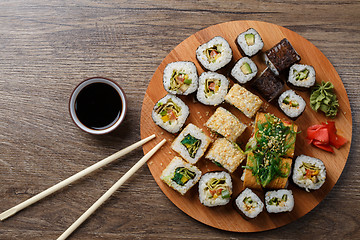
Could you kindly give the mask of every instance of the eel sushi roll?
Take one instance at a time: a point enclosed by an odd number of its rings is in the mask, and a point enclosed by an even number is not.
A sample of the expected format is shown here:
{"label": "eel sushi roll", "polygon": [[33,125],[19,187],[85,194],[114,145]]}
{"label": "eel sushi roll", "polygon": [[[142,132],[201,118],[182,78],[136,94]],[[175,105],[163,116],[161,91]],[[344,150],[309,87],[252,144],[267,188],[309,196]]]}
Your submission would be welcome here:
{"label": "eel sushi roll", "polygon": [[262,106],[263,102],[258,96],[252,93],[245,88],[240,86],[239,84],[234,84],[231,88],[228,93],[225,97],[225,101],[230,104],[234,106],[239,110],[246,116],[249,118],[252,118],[260,108]]}
{"label": "eel sushi roll", "polygon": [[256,64],[249,58],[248,57],[244,57],[237,61],[237,62],[232,69],[230,75],[235,79],[241,84],[244,84],[248,82],[255,77],[258,71],[257,68]]}
{"label": "eel sushi roll", "polygon": [[185,61],[174,62],[170,63],[165,67],[163,75],[163,84],[166,91],[172,94],[187,95],[192,93],[196,91],[198,87],[198,76],[196,67],[193,62]]}
{"label": "eel sushi roll", "polygon": [[306,106],[306,103],[302,97],[298,95],[292,90],[287,90],[280,95],[278,99],[278,104],[280,108],[289,118],[294,119],[298,118],[304,111]]}
{"label": "eel sushi roll", "polygon": [[294,166],[292,179],[295,184],[309,192],[309,190],[316,190],[320,188],[325,182],[326,178],[326,169],[324,163],[320,160],[316,158],[303,155],[301,155],[296,158]]}
{"label": "eel sushi roll", "polygon": [[264,44],[261,37],[258,32],[255,29],[251,28],[246,31],[238,35],[236,42],[239,47],[244,54],[249,57],[251,57],[255,55],[263,48]]}
{"label": "eel sushi roll", "polygon": [[192,164],[195,164],[203,155],[211,142],[211,140],[201,129],[194,125],[190,123],[183,130],[173,142],[171,148],[178,153],[187,161]]}
{"label": "eel sushi roll", "polygon": [[223,171],[221,172],[211,172],[204,174],[201,178],[199,182],[199,199],[202,204],[208,207],[211,207],[224,205],[229,204],[232,193],[232,182],[230,174]]}
{"label": "eel sushi roll", "polygon": [[232,57],[232,50],[230,46],[226,40],[222,37],[218,36],[210,40],[210,41],[199,46],[196,51],[196,56],[201,65],[206,69],[212,71],[216,71],[228,64],[231,61]]}
{"label": "eel sushi roll", "polygon": [[238,197],[236,198],[235,203],[236,208],[246,217],[252,219],[256,217],[263,211],[264,205],[260,198],[251,190],[251,189],[247,188],[246,189],[242,191]]}
{"label": "eel sushi roll", "polygon": [[215,106],[221,104],[224,100],[225,96],[227,93],[229,84],[229,80],[223,75],[215,72],[205,72],[200,75],[199,80],[199,85],[197,93],[197,98],[200,103],[207,105],[211,105]]}
{"label": "eel sushi roll", "polygon": [[281,93],[284,86],[284,84],[282,80],[278,77],[268,68],[266,68],[257,79],[253,80],[252,87],[260,93],[266,100],[266,101],[270,102],[274,99]]}
{"label": "eel sushi roll", "polygon": [[207,154],[206,157],[208,159],[218,166],[222,167],[229,171],[231,173],[233,173],[238,167],[245,158],[246,160],[246,155],[239,146],[235,143],[233,143],[224,138],[218,138],[212,145]]}
{"label": "eel sushi roll", "polygon": [[170,187],[177,191],[183,195],[198,182],[200,178],[202,173],[197,167],[185,162],[182,158],[178,157],[174,157],[167,167],[163,171],[160,177],[160,179],[166,183]]}
{"label": "eel sushi roll", "polygon": [[244,132],[247,126],[241,122],[241,121],[230,112],[224,108],[220,107],[218,107],[215,112],[208,120],[205,124],[210,130],[217,133],[226,138],[231,142],[235,142],[238,137]]}
{"label": "eel sushi roll", "polygon": [[285,38],[280,41],[280,42],[270,49],[265,52],[265,61],[269,68],[277,75],[278,75],[283,71],[291,66],[295,63],[301,60],[300,56],[292,46],[290,42]]}
{"label": "eel sushi roll", "polygon": [[288,212],[292,211],[294,206],[294,198],[291,190],[283,189],[279,189],[281,190],[274,191],[270,191],[266,192],[265,197],[265,202],[266,208],[269,213],[273,213]]}
{"label": "eel sushi roll", "polygon": [[155,105],[152,111],[152,118],[156,125],[171,133],[175,133],[179,131],[183,126],[186,120],[189,115],[189,109],[187,105],[179,98],[172,94],[168,94],[158,101]]}
{"label": "eel sushi roll", "polygon": [[295,88],[302,89],[310,89],[315,84],[316,76],[315,71],[313,67],[309,65],[297,64],[295,64],[290,67],[288,79],[288,84],[293,87]]}

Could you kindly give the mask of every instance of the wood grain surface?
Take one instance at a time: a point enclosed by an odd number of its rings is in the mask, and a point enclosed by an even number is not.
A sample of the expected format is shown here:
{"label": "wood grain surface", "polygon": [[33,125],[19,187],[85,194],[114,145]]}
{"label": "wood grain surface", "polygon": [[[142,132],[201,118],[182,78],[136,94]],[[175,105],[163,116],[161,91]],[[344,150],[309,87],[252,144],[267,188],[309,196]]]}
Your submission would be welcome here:
{"label": "wood grain surface", "polygon": [[[349,97],[353,121],[353,137],[349,156],[343,172],[334,187],[321,203],[305,216],[283,227],[259,233],[236,233],[219,230],[198,222],[182,212],[162,193],[146,166],[141,169],[72,235],[70,239],[166,239],[173,237],[180,239],[310,239],[359,239],[360,168],[358,162],[360,100],[358,78],[360,71],[359,61],[360,35],[360,1],[344,1],[336,0],[314,1],[276,0],[266,1],[167,1],[144,0],[140,1],[105,1],[15,0],[0,2],[0,46],[1,52],[0,77],[0,212],[5,210],[29,198],[75,173],[140,139],[140,120],[142,101],[151,78],[157,68],[170,51],[185,39],[200,30],[219,23],[240,20],[258,20],[272,23],[288,28],[309,40],[329,59],[341,78]],[[55,239],[143,156],[143,150],[139,149],[83,179],[35,204],[0,223],[0,239]],[[117,81],[127,93],[128,111],[125,121],[115,132],[102,136],[94,136],[83,132],[73,124],[68,111],[68,101],[73,88],[84,79],[92,76],[104,76]]]}
{"label": "wood grain surface", "polygon": [[[257,21],[232,21],[211,26],[192,35],[175,47],[164,59],[155,72],[145,94],[141,115],[141,135],[143,139],[155,132],[157,136],[168,138],[169,144],[165,145],[161,151],[148,162],[148,166],[156,182],[168,198],[179,208],[193,218],[201,222],[219,229],[237,232],[257,232],[277,228],[289,223],[301,217],[318,205],[335,184],[340,176],[347,160],[349,154],[352,131],[352,122],[351,111],[346,91],[338,74],[326,57],[311,43],[296,33],[285,28],[269,23]],[[176,136],[165,131],[151,122],[151,111],[158,100],[168,93],[162,87],[162,80],[163,72],[167,64],[176,61],[191,61],[195,63],[199,75],[204,71],[197,60],[195,54],[197,47],[216,36],[222,36],[227,40],[233,51],[233,60],[223,69],[218,71],[227,76],[236,62],[242,57],[235,44],[236,36],[252,27],[258,31],[264,43],[264,51],[270,48],[286,37],[302,58],[300,63],[313,66],[316,72],[317,82],[328,81],[333,82],[339,101],[339,114],[333,119],[344,137],[349,140],[348,144],[331,154],[310,146],[306,142],[306,129],[310,126],[328,120],[323,113],[313,111],[309,105],[310,91],[296,92],[306,100],[307,106],[303,114],[294,122],[299,128],[295,146],[295,157],[303,154],[321,159],[326,166],[327,180],[320,190],[309,193],[290,182],[287,188],[293,191],[295,202],[295,207],[291,213],[281,214],[269,214],[265,211],[261,216],[249,221],[240,216],[231,204],[216,208],[209,208],[202,205],[198,199],[197,185],[183,197],[160,180],[161,173],[176,154],[171,148],[171,144]],[[192,123],[203,129],[208,136],[216,137],[205,127],[205,123],[218,107],[206,106],[194,100],[195,96],[178,96],[190,107],[190,115],[184,125]],[[243,134],[236,140],[243,150],[253,130],[253,119],[248,118],[234,107],[224,103],[219,106],[226,108],[239,118],[241,122],[249,126]],[[244,189],[243,182],[239,180],[243,172],[240,166],[232,175],[233,187],[233,199]],[[262,111],[269,112],[282,119],[290,121],[278,108],[276,103],[268,103],[263,98],[264,104]],[[216,170],[220,171],[224,170],[203,157],[196,165],[204,173]],[[264,70],[265,66],[263,56],[259,54],[251,59],[259,66],[258,76]],[[157,144],[153,142],[143,147],[145,154]],[[265,197],[263,192],[260,197]]]}

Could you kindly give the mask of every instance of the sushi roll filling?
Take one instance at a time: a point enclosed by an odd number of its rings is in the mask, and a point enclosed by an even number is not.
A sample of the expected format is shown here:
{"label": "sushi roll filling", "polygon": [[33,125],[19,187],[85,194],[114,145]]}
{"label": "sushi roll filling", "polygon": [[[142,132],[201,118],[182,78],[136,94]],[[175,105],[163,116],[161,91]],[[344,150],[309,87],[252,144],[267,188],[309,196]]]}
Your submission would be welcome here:
{"label": "sushi roll filling", "polygon": [[258,205],[259,204],[255,201],[252,201],[254,200],[250,197],[245,197],[243,200],[244,206],[244,210],[248,212],[249,212],[255,209]]}
{"label": "sushi roll filling", "polygon": [[169,90],[175,91],[179,90],[182,92],[184,92],[189,88],[192,81],[193,80],[189,79],[189,75],[181,71],[173,70],[173,73],[170,79],[170,86]]}
{"label": "sushi roll filling", "polygon": [[282,198],[279,198],[275,197],[271,198],[268,202],[268,205],[272,205],[279,206],[283,207],[287,201],[288,197],[287,194],[283,194]]}
{"label": "sushi roll filling", "polygon": [[[258,122],[258,129],[254,136],[256,140],[256,144],[253,149],[253,156],[251,159],[253,166],[245,166],[245,168],[251,170],[253,175],[256,176],[258,182],[263,187],[269,184],[274,178],[278,177],[287,178],[290,173],[288,164],[282,165],[281,162],[280,156],[284,156],[294,143],[295,139],[296,133],[293,129],[293,127],[285,126],[283,122],[278,118],[270,114],[265,115],[267,121],[263,123]],[[285,173],[280,170],[284,168],[288,170]]]}
{"label": "sushi roll filling", "polygon": [[290,96],[288,96],[284,98],[283,103],[292,107],[298,107],[299,105],[299,104],[296,100],[292,100],[291,101]]}
{"label": "sushi roll filling", "polygon": [[250,63],[245,62],[240,68],[242,72],[246,75],[251,74],[253,72],[249,64]]}
{"label": "sushi roll filling", "polygon": [[308,79],[309,71],[308,69],[305,69],[301,71],[294,70],[293,72],[295,77],[295,80],[300,81],[306,80]]}
{"label": "sushi roll filling", "polygon": [[183,186],[190,180],[194,179],[196,174],[196,173],[191,171],[188,169],[184,167],[180,167],[176,168],[174,176],[171,180],[177,183],[178,185]]}
{"label": "sushi roll filling", "polygon": [[212,61],[212,63],[216,62],[217,59],[221,56],[221,52],[220,50],[221,44],[216,44],[218,45],[215,45],[209,48],[205,49],[204,53],[206,56],[209,63],[211,63]]}
{"label": "sushi roll filling", "polygon": [[193,158],[194,158],[198,150],[201,145],[201,140],[194,137],[189,134],[187,134],[181,142],[186,148],[189,153],[190,157]]}
{"label": "sushi roll filling", "polygon": [[320,168],[319,168],[312,164],[304,162],[300,168],[303,174],[303,178],[306,179],[310,179],[313,183],[317,183],[321,180],[318,177],[320,172]]}
{"label": "sushi roll filling", "polygon": [[251,46],[255,44],[255,35],[251,33],[247,34],[245,34],[245,40],[248,46]]}
{"label": "sushi roll filling", "polygon": [[166,103],[163,103],[159,102],[156,110],[155,111],[156,113],[160,115],[163,122],[169,122],[170,125],[178,119],[181,108],[170,99],[168,99]]}
{"label": "sushi roll filling", "polygon": [[220,179],[216,178],[212,178],[211,180],[206,183],[206,187],[205,190],[207,194],[207,196],[206,197],[210,199],[215,199],[219,197],[220,197],[223,199],[225,199],[230,198],[231,194],[231,192],[230,188],[226,182],[226,178],[222,178]]}
{"label": "sushi roll filling", "polygon": [[204,93],[205,91],[205,96],[206,98],[210,97],[218,92],[221,85],[221,80],[219,79],[206,79],[205,82],[205,88]]}

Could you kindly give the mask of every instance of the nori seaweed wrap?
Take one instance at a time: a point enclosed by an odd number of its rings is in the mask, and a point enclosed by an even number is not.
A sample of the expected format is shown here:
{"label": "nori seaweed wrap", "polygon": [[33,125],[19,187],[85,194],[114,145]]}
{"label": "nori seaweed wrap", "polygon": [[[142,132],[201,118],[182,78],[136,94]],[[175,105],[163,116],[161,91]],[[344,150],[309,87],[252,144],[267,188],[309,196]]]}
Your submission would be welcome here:
{"label": "nori seaweed wrap", "polygon": [[252,87],[257,91],[269,102],[273,100],[275,98],[281,93],[284,86],[284,85],[283,81],[279,78],[268,68],[266,68],[261,74],[259,78],[258,78],[252,83]]}

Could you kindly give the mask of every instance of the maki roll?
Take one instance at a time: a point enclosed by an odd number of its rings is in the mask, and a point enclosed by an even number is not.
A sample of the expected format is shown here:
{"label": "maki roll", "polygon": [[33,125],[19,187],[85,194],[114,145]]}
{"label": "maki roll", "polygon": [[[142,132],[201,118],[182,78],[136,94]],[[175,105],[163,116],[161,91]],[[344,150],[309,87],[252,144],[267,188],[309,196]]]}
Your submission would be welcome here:
{"label": "maki roll", "polygon": [[205,152],[211,141],[211,140],[201,129],[194,125],[190,123],[184,129],[173,142],[171,146],[172,149],[177,152],[187,161],[192,164],[194,164],[202,157]]}
{"label": "maki roll", "polygon": [[306,106],[306,103],[302,97],[298,95],[292,90],[288,90],[284,92],[283,92],[278,99],[278,104],[280,108],[284,113],[284,114],[293,119],[295,119],[301,115],[304,111]]}
{"label": "maki roll", "polygon": [[218,107],[215,112],[208,120],[205,124],[209,129],[221,135],[226,138],[231,142],[235,142],[238,137],[244,132],[247,126],[244,124],[237,118],[231,113],[227,110],[221,107]]}
{"label": "maki roll", "polygon": [[208,152],[206,156],[206,158],[210,160],[218,166],[222,167],[229,171],[231,173],[233,173],[238,167],[241,163],[246,157],[246,155],[239,146],[235,143],[233,143],[224,138],[218,138],[212,145]]}
{"label": "maki roll", "polygon": [[313,67],[309,65],[297,64],[295,64],[290,67],[288,79],[288,84],[293,87],[295,88],[302,89],[310,89],[315,84],[316,76],[315,71]]}
{"label": "maki roll", "polygon": [[251,189],[247,188],[246,189],[242,191],[236,199],[235,201],[235,205],[238,210],[246,217],[251,219],[256,217],[263,211],[264,205],[260,198],[251,190]]}
{"label": "maki roll", "polygon": [[211,105],[215,106],[221,104],[224,100],[225,96],[227,93],[229,84],[229,80],[223,75],[215,72],[205,72],[200,75],[199,80],[199,87],[197,93],[197,97],[198,101],[206,105]]}
{"label": "maki roll", "polygon": [[225,97],[225,101],[234,106],[239,110],[246,116],[249,118],[252,118],[260,108],[263,103],[263,101],[256,95],[247,90],[243,87],[242,87],[238,84],[234,84]]}
{"label": "maki roll", "polygon": [[179,61],[170,63],[165,67],[163,75],[163,84],[166,91],[172,94],[188,95],[196,91],[198,86],[198,76],[196,67],[193,62]]}
{"label": "maki roll", "polygon": [[196,51],[196,56],[201,65],[206,69],[212,71],[216,71],[221,68],[228,64],[231,61],[232,57],[232,50],[230,46],[226,40],[222,37],[218,36],[210,40],[210,41],[199,46]]}
{"label": "maki roll", "polygon": [[326,169],[324,163],[320,160],[316,158],[310,157],[305,155],[301,155],[296,158],[294,166],[292,179],[295,184],[309,192],[309,190],[316,190],[320,188],[324,183],[326,179]]}
{"label": "maki roll", "polygon": [[156,125],[171,133],[175,133],[179,131],[183,126],[189,114],[189,109],[187,105],[179,98],[172,94],[168,94],[158,101],[155,105],[152,111],[152,118]]}
{"label": "maki roll", "polygon": [[174,157],[167,167],[163,171],[160,177],[160,179],[166,183],[170,187],[177,191],[183,195],[192,187],[198,182],[200,178],[202,173],[197,167],[185,162],[182,158],[178,157]]}
{"label": "maki roll", "polygon": [[232,193],[232,182],[230,174],[224,172],[211,172],[204,174],[201,178],[199,182],[199,199],[202,204],[208,207],[211,207],[224,205],[229,204]]}
{"label": "maki roll", "polygon": [[246,31],[238,35],[236,42],[239,47],[244,54],[249,57],[251,57],[255,55],[263,48],[264,44],[261,37],[258,32],[255,29],[251,28]]}
{"label": "maki roll", "polygon": [[282,91],[284,85],[283,81],[279,78],[268,68],[266,68],[261,74],[259,78],[258,78],[252,83],[252,87],[255,89],[269,102],[276,98]]}
{"label": "maki roll", "polygon": [[240,84],[244,84],[248,82],[256,76],[258,70],[256,65],[251,59],[247,57],[243,57],[235,64],[231,71],[231,76],[237,80]]}
{"label": "maki roll", "polygon": [[266,192],[265,196],[265,200],[266,208],[269,213],[273,213],[288,212],[292,211],[294,206],[294,198],[291,190],[281,189],[280,190],[274,191],[270,191]]}
{"label": "maki roll", "polygon": [[277,75],[278,75],[283,71],[287,69],[292,65],[297,62],[301,60],[300,56],[292,46],[290,42],[285,38],[280,41],[280,42],[270,49],[265,52],[265,61],[269,68]]}

